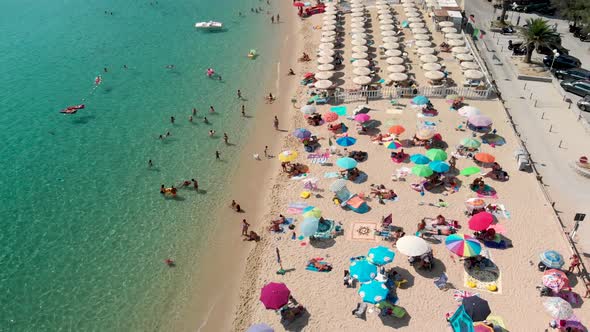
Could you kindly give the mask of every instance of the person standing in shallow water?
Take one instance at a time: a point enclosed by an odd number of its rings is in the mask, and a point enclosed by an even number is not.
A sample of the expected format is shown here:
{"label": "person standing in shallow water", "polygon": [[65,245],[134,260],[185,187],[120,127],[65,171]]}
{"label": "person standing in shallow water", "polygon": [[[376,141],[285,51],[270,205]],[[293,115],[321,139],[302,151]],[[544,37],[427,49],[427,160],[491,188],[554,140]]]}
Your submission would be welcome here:
{"label": "person standing in shallow water", "polygon": [[215,152],[216,158],[218,161],[220,158],[220,153],[217,149]]}

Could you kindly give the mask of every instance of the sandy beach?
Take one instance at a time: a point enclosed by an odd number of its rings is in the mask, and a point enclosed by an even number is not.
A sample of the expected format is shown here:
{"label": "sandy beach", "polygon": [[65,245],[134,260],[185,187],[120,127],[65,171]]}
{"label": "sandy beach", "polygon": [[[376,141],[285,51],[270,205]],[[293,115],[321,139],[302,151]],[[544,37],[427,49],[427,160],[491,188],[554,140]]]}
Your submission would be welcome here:
{"label": "sandy beach", "polygon": [[[485,202],[504,205],[506,212],[498,219],[503,235],[513,245],[505,250],[484,247],[482,253],[498,267],[491,276],[469,275],[462,262],[441,243],[431,242],[435,262],[431,270],[418,269],[409,264],[407,257],[373,231],[380,230],[382,217],[392,214],[393,222],[411,236],[422,218],[442,215],[459,223],[458,233],[471,235],[464,212],[466,199],[478,197],[468,186],[477,175],[456,177],[462,182],[459,191],[416,192],[410,185],[421,180],[411,173],[404,181],[392,181],[392,174],[402,167],[412,168],[413,163],[393,164],[387,144],[372,143],[369,135],[356,135],[354,121],[342,116],[338,119],[351,128],[350,136],[359,140],[347,149],[367,152],[368,158],[357,166],[368,178],[361,183],[348,182],[347,186],[352,193],[362,194],[371,210],[361,215],[333,204],[330,186],[336,179],[324,177],[326,173],[339,171],[335,161],[341,156],[332,153],[325,165],[311,163],[300,141],[290,134],[297,128],[306,128],[319,138],[321,146],[316,152],[324,152],[335,138],[325,125],[309,126],[298,108],[305,104],[307,87],[290,85],[299,81],[304,73],[316,71],[316,53],[320,39],[321,14],[299,22],[292,9],[288,20],[294,20],[293,31],[285,40],[290,58],[280,65],[278,103],[282,131],[279,137],[257,136],[250,151],[244,153],[244,170],[240,170],[235,187],[242,188],[237,200],[244,201],[251,227],[263,238],[259,243],[238,241],[238,225],[226,237],[243,251],[231,261],[238,262],[247,255],[245,263],[236,263],[245,272],[236,274],[241,280],[238,299],[224,302],[223,309],[227,321],[228,305],[237,304],[231,331],[244,331],[254,323],[265,323],[277,330],[331,331],[386,330],[393,328],[417,331],[451,331],[444,314],[456,312],[459,304],[454,297],[456,290],[474,292],[488,301],[493,315],[500,317],[508,331],[545,331],[552,317],[546,313],[538,289],[543,273],[538,271],[539,253],[549,249],[559,251],[567,259],[570,255],[568,247],[533,174],[518,170],[512,153],[518,148],[518,140],[510,125],[500,102],[496,100],[464,101],[493,120],[493,127],[507,143],[500,146],[481,145],[480,152],[490,153],[510,176],[509,181],[484,180],[497,191],[497,198],[484,198]],[[365,321],[350,313],[362,299],[358,293],[359,285],[351,289],[343,285],[343,271],[350,268],[350,258],[366,255],[369,249],[379,245],[390,247],[396,254],[394,261],[385,267],[394,269],[408,282],[394,292],[407,313],[403,318],[379,317],[379,311],[370,304]],[[394,107],[389,100],[371,101],[369,116],[382,124],[376,128],[384,134],[393,123],[406,129],[400,139],[411,139],[416,131],[420,111],[410,104],[410,99],[399,99]],[[308,166],[307,177],[318,178],[317,189],[307,200],[300,197],[304,189],[302,180],[294,180],[281,172],[277,158],[259,161],[253,160],[251,153],[272,140],[272,151],[293,150],[300,154],[295,161]],[[344,233],[333,239],[311,243],[308,238],[299,238],[299,225],[304,219],[301,214],[287,212],[294,202],[320,208],[323,217],[341,223]],[[270,282],[285,282],[293,296],[308,312],[287,326],[280,324],[280,317],[275,311],[266,309],[259,299],[261,287]],[[449,109],[449,103],[443,99],[430,99],[439,114],[429,119],[447,144],[446,152],[450,155],[462,139],[473,135],[469,129],[465,130],[465,119]],[[343,88],[353,88],[350,39],[351,17],[345,14],[343,48],[344,65],[335,72]],[[422,86],[427,80],[415,50],[407,41],[413,40],[411,29],[404,29],[403,43],[410,75]],[[294,219],[296,238],[292,239],[292,229],[277,234],[268,231],[269,222],[278,218],[280,213]],[[438,53],[452,80],[459,83],[465,80],[458,62],[450,53]],[[371,184],[382,184],[399,195],[396,201],[385,200],[383,204],[370,197]],[[331,272],[323,273],[305,270],[310,258],[320,258],[334,266]],[[380,57],[378,48],[370,48],[369,53],[378,63],[377,79],[387,77],[385,59]],[[433,282],[444,272],[455,289],[439,290]],[[574,313],[586,325],[590,312],[587,305],[575,304]],[[568,274],[573,291],[583,296],[585,289],[576,276]],[[444,37],[430,23],[425,24],[433,33],[433,47],[441,43]],[[275,249],[280,249],[283,267],[289,272],[279,276]],[[373,23],[372,33],[376,46],[383,44],[377,23]],[[297,57],[303,52],[309,53],[313,61],[295,64],[292,57]],[[403,147],[407,154],[426,153],[425,147]],[[458,158],[457,169],[475,165],[471,159]],[[392,6],[399,21],[407,19],[402,6]],[[268,174],[262,183],[248,178],[254,172]],[[378,22],[377,8],[368,8],[372,22]],[[348,116],[360,103],[344,103]],[[325,114],[333,105],[316,105],[318,113]],[[267,132],[272,118],[270,113],[260,125]],[[291,66],[297,75],[288,79],[283,77]],[[254,191],[266,198],[255,202],[256,196],[249,196]],[[240,222],[235,215],[227,214],[234,225]],[[230,279],[228,290],[237,292]],[[291,105],[290,98],[297,95],[297,103]],[[495,292],[487,288],[491,283],[498,288]],[[211,324],[202,330],[214,330]],[[438,200],[444,200],[445,206],[441,207]],[[338,146],[341,155],[345,147]]]}

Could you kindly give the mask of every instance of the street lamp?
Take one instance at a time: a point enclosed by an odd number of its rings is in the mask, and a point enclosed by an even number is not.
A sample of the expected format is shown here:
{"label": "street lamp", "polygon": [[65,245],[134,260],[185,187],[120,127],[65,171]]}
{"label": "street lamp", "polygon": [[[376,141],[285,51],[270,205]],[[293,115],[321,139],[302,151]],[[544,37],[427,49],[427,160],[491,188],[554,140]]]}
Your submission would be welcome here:
{"label": "street lamp", "polygon": [[555,60],[560,55],[556,49],[554,49],[552,50],[553,54],[553,57],[552,62],[550,67],[550,71],[551,71]]}

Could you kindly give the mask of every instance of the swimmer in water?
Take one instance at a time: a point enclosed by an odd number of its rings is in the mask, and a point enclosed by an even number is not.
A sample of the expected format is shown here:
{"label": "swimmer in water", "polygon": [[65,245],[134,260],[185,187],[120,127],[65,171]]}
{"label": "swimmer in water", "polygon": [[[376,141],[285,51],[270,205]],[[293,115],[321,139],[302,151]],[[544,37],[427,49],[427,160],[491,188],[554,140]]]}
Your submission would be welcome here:
{"label": "swimmer in water", "polygon": [[174,124],[175,122],[175,118],[176,117],[172,116],[170,118],[171,123]]}
{"label": "swimmer in water", "polygon": [[189,122],[193,123],[191,122],[193,122],[193,117],[191,114],[189,117]]}
{"label": "swimmer in water", "polygon": [[148,167],[151,167],[149,168],[153,167],[153,163],[151,159],[149,160],[148,161]]}
{"label": "swimmer in water", "polygon": [[224,141],[226,145],[230,143],[228,143],[229,138],[226,132],[225,134],[224,132],[223,137]]}
{"label": "swimmer in water", "polygon": [[203,121],[205,124],[209,124],[208,120],[205,116],[203,119]]}
{"label": "swimmer in water", "polygon": [[160,189],[160,193],[163,194],[165,194],[165,188],[164,184],[162,184]]}
{"label": "swimmer in water", "polygon": [[215,135],[215,131],[213,130],[209,130],[209,136],[211,137]]}
{"label": "swimmer in water", "polygon": [[164,261],[167,266],[170,267],[175,267],[175,262],[171,259],[169,258]]}
{"label": "swimmer in water", "polygon": [[199,188],[197,180],[193,179],[190,180],[192,180],[194,189],[197,191],[199,190]]}
{"label": "swimmer in water", "polygon": [[166,65],[165,68],[170,69],[174,69],[175,67],[175,65],[171,64],[170,65]]}
{"label": "swimmer in water", "polygon": [[210,106],[210,113],[214,113],[215,111],[214,107],[212,106]]}
{"label": "swimmer in water", "polygon": [[244,118],[246,116],[245,111],[245,105],[242,105],[241,109],[241,113]]}
{"label": "swimmer in water", "polygon": [[192,110],[192,114],[194,117],[197,113],[197,110],[198,109],[194,108]]}
{"label": "swimmer in water", "polygon": [[168,137],[172,135],[170,134],[172,133],[168,132],[166,133],[166,137]]}

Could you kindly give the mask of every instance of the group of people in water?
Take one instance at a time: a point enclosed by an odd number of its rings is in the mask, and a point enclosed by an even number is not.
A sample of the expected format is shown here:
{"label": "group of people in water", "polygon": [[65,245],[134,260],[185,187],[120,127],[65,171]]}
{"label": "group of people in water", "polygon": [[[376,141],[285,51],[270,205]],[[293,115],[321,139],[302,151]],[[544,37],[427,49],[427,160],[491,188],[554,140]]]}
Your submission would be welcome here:
{"label": "group of people in water", "polygon": [[[178,188],[173,185],[170,187],[166,187],[163,183],[160,188],[160,194],[165,195],[169,195],[173,198],[177,196]],[[190,188],[192,187],[195,191],[199,192],[199,185],[197,180],[193,179],[189,180],[185,180],[181,182],[178,186],[180,188]],[[152,160],[149,160],[149,167],[153,166],[153,164]]]}

